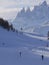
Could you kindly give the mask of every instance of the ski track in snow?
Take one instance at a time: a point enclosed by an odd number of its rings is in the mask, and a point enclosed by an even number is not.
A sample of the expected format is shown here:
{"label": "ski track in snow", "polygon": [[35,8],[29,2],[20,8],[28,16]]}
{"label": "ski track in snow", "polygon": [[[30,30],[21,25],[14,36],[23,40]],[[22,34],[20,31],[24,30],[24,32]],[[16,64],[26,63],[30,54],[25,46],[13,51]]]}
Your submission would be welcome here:
{"label": "ski track in snow", "polygon": [[47,37],[43,37],[32,35],[23,33],[26,35],[30,37],[43,40],[47,40]]}
{"label": "ski track in snow", "polygon": [[[49,47],[47,47],[43,45],[43,41],[42,41],[42,45],[38,45],[40,43],[41,44],[41,41],[39,41],[40,38],[41,40],[45,40],[45,42],[47,43],[46,40],[48,39],[44,37],[40,37],[40,36],[34,36],[34,35],[26,34],[26,33],[24,33],[25,35],[17,35],[14,33],[11,34],[11,32],[9,32],[10,36],[8,35],[4,37],[8,37],[7,39],[9,39],[9,42],[7,44],[9,44],[9,46],[5,47],[5,46],[2,46],[0,45],[0,65],[48,65],[49,62]],[[41,61],[41,56],[43,54],[46,59],[46,60],[44,60],[45,63],[42,63],[42,61]],[[13,42],[11,43],[11,40],[10,40],[13,37],[12,41],[13,41],[13,39],[15,39],[15,42],[14,43]],[[2,42],[3,42],[3,39],[5,39],[6,42],[6,38],[5,38],[1,36],[2,38],[0,40],[2,39]],[[18,42],[19,43],[19,45],[17,45],[17,43],[15,45],[14,44],[15,42]],[[19,53],[21,51],[22,54],[21,57],[21,58]],[[34,42],[35,44],[32,44],[32,43],[30,44],[30,42]],[[35,41],[39,41],[39,42],[37,42],[37,45]],[[12,47],[9,47],[10,45],[12,45]],[[5,32],[5,35],[7,32]],[[12,37],[10,37],[11,35]],[[20,40],[20,42],[18,42]],[[24,44],[26,45],[24,46]],[[46,60],[48,60],[47,62]],[[32,40],[32,39],[34,39]],[[24,41],[22,42],[22,41]],[[14,47],[13,46],[14,45]],[[20,46],[20,45],[22,45]],[[3,31],[3,30],[2,30]],[[2,34],[2,33],[1,33]],[[4,35],[4,34],[3,34]],[[13,34],[14,34],[14,35]],[[9,37],[8,36],[9,36]],[[10,38],[10,39],[9,39]],[[13,44],[13,45],[12,44]],[[18,46],[18,47],[17,47]],[[42,63],[42,64],[41,63]],[[46,63],[46,64],[45,64]]]}
{"label": "ski track in snow", "polygon": [[[44,55],[45,57],[49,57],[49,47],[41,47],[39,48],[33,48],[32,51],[34,54],[40,55]],[[41,48],[41,49],[40,50],[40,48]]]}

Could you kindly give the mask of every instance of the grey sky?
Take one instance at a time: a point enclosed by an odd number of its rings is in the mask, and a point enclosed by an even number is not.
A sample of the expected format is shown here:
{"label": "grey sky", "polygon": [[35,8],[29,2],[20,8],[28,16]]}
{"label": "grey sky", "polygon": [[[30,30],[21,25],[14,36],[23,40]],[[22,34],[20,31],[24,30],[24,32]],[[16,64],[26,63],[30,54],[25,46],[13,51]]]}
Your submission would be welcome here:
{"label": "grey sky", "polygon": [[[45,0],[0,0],[0,17],[2,17],[6,19],[7,19],[11,18],[9,19],[14,18],[15,15],[16,17],[15,13],[16,13],[21,10],[20,9],[20,8],[25,7],[33,7],[34,5],[38,5],[44,1]],[[46,0],[48,4],[49,4],[49,0]],[[12,13],[13,13],[13,14],[12,15]],[[8,16],[8,14],[9,14],[9,15]]]}

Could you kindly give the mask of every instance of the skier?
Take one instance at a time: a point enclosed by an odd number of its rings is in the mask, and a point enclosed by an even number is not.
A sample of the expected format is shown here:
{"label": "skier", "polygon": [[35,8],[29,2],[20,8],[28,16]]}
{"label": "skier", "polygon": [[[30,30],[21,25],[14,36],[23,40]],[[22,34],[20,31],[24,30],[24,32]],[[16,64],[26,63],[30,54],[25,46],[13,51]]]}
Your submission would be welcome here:
{"label": "skier", "polygon": [[19,53],[21,58],[22,53],[20,52]]}
{"label": "skier", "polygon": [[46,46],[48,47],[48,42]]}
{"label": "skier", "polygon": [[2,43],[3,47],[5,44],[6,43]]}
{"label": "skier", "polygon": [[42,57],[41,55],[43,61],[44,57],[42,54]]}

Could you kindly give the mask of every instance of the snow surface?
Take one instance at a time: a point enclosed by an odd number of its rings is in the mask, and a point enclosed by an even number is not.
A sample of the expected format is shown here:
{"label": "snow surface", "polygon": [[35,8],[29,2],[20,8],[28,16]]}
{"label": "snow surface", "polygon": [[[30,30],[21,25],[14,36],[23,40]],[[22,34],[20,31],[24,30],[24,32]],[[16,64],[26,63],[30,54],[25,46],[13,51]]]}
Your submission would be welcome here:
{"label": "snow surface", "polygon": [[[10,31],[8,31],[0,27],[0,65],[49,65],[49,47],[46,47],[47,43],[49,44],[49,40],[48,42],[47,38],[42,37],[42,40],[39,34],[39,36],[36,34],[33,35],[25,33],[26,32],[22,33],[18,32],[18,33]],[[43,54],[44,55],[44,59],[42,61],[41,55]],[[20,52],[22,53],[21,57],[19,53]],[[39,39],[39,37],[40,37],[40,38]],[[4,43],[4,44],[3,45],[3,43]]]}

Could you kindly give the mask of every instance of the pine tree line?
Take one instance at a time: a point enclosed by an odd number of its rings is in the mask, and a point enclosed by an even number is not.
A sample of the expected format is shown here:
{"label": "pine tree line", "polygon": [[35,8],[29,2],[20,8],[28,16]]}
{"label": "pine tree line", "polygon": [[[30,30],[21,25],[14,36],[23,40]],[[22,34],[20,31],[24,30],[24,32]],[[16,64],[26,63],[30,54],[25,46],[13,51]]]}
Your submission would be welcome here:
{"label": "pine tree line", "polygon": [[10,26],[7,20],[2,20],[4,19],[0,18],[0,26],[3,27],[3,28],[9,30],[7,31],[12,30],[14,30],[12,23]]}

